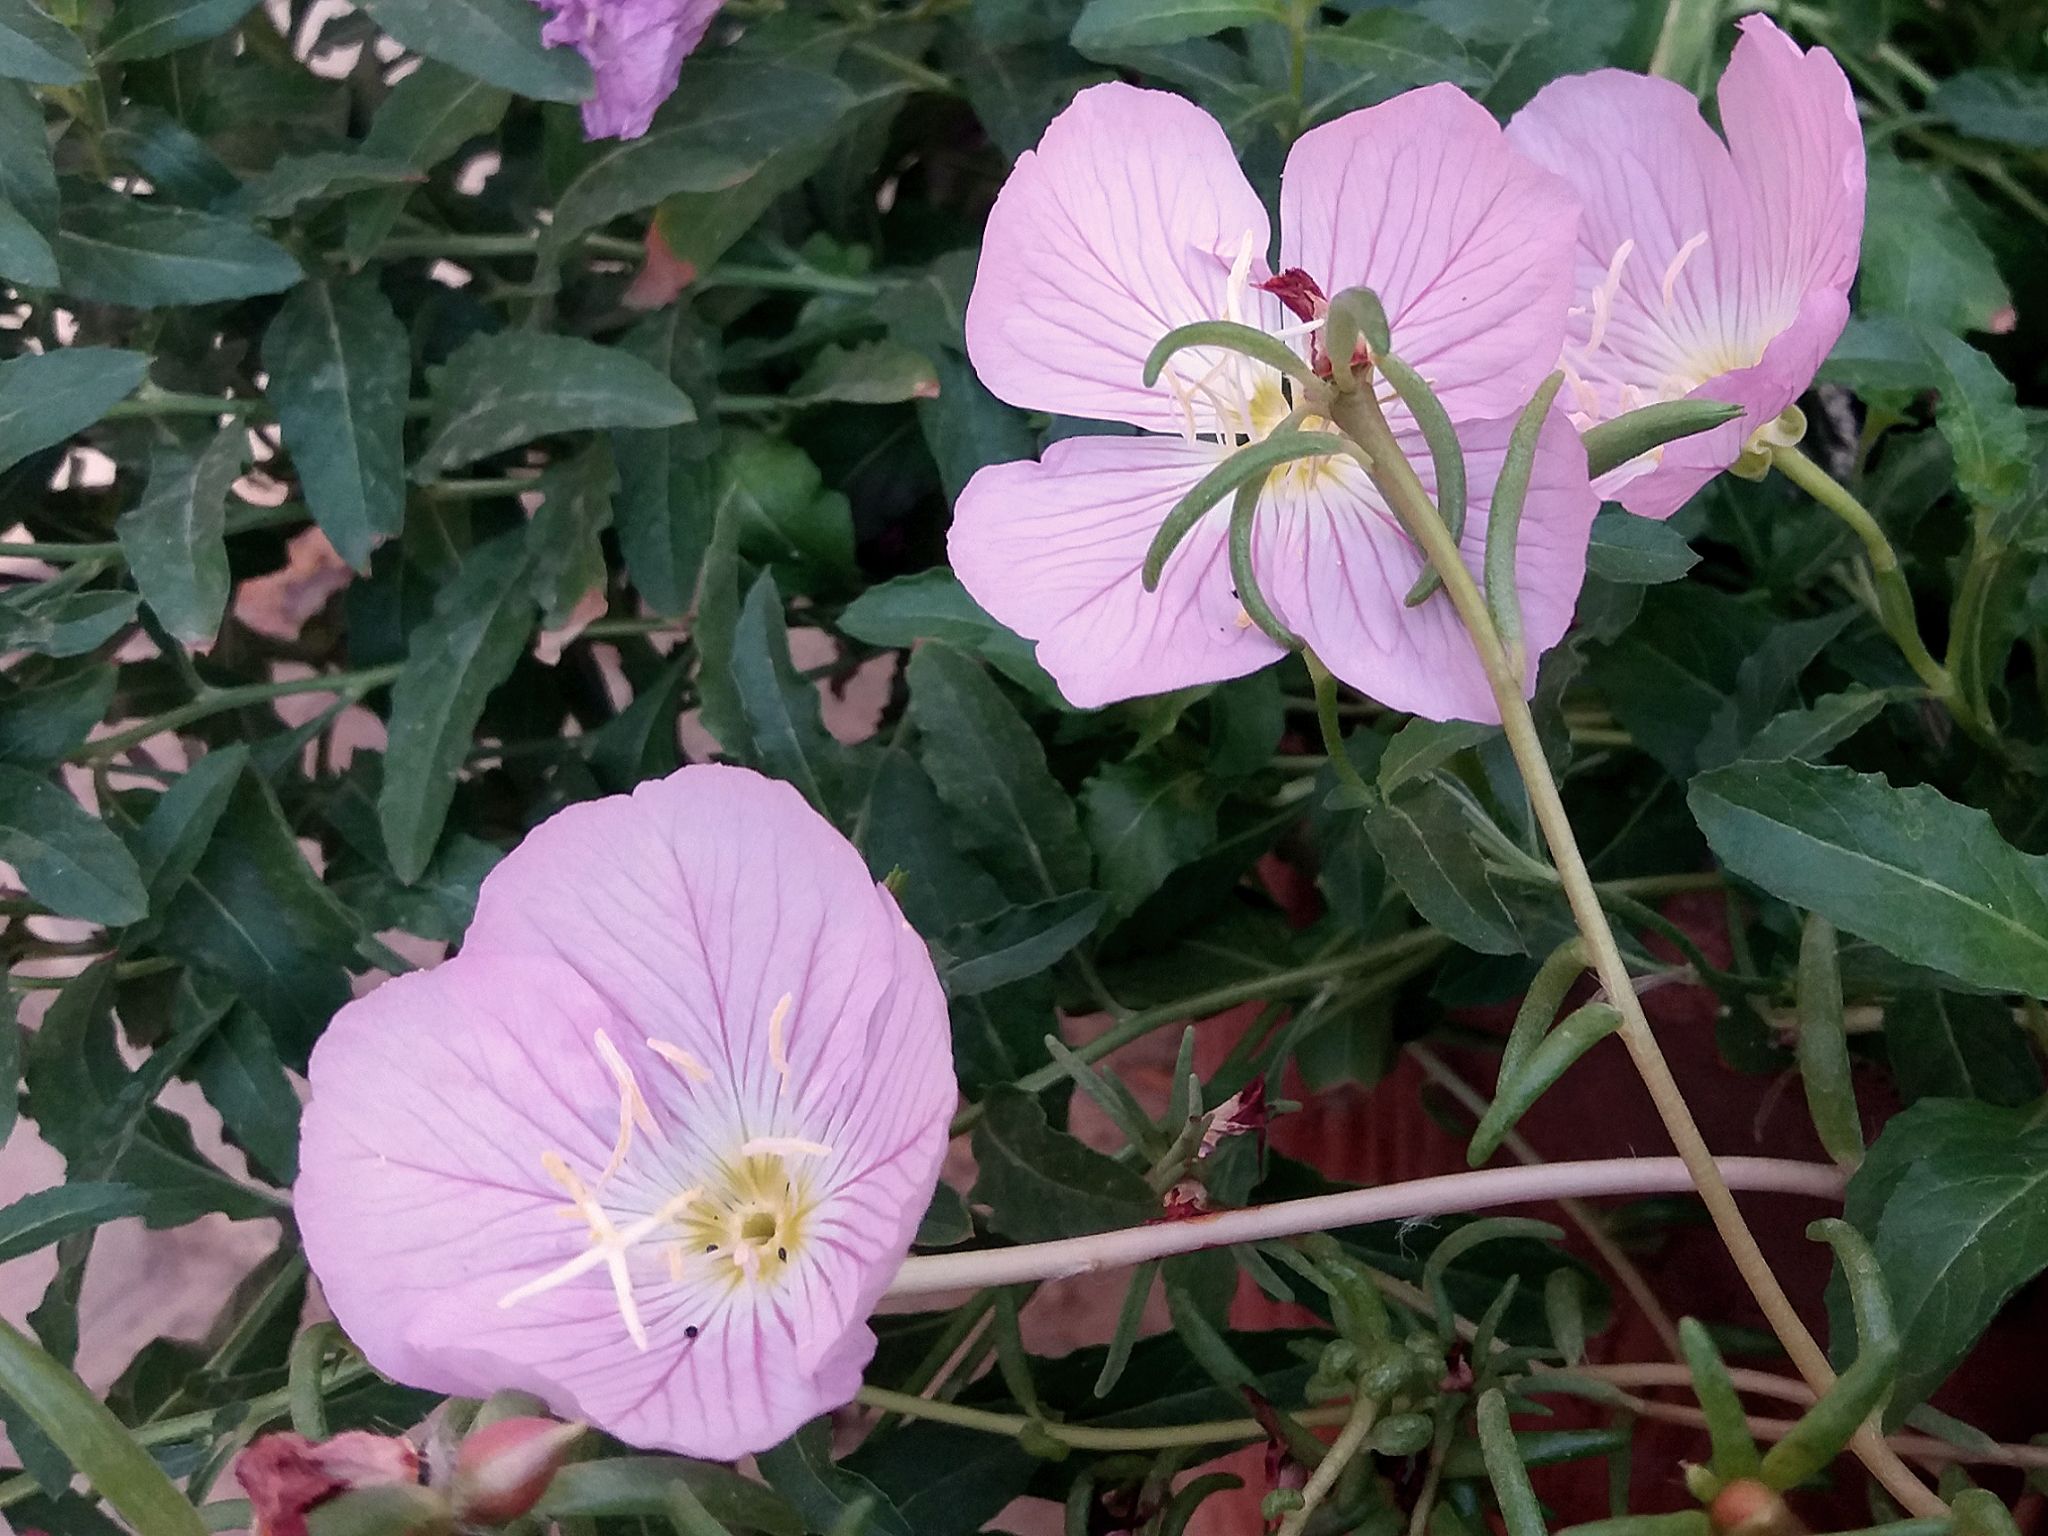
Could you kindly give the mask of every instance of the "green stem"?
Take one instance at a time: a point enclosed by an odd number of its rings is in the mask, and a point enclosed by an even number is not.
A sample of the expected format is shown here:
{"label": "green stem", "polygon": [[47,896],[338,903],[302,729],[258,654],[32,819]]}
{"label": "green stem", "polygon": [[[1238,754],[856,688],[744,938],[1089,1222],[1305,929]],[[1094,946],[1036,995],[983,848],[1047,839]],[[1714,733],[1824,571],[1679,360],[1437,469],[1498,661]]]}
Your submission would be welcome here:
{"label": "green stem", "polygon": [[961,95],[959,86],[949,77],[915,60],[907,58],[873,42],[858,40],[849,45],[848,52],[867,58],[896,72],[906,81],[920,89],[947,96]]}
{"label": "green stem", "polygon": [[1378,795],[1360,773],[1345,747],[1338,708],[1338,691],[1335,677],[1313,652],[1304,645],[1302,653],[1313,683],[1317,714],[1328,760],[1340,780],[1365,804],[1376,802]]}
{"label": "green stem", "polygon": [[[1360,970],[1386,966],[1419,953],[1448,947],[1449,941],[1432,929],[1417,928],[1364,948],[1225,985],[1129,1014],[1095,1039],[1073,1049],[1073,1056],[1090,1064],[1157,1029],[1189,1020],[1208,1017],[1239,1004],[1305,990],[1325,981]],[[1057,1066],[1048,1066],[1025,1076],[1015,1086],[1034,1094],[1065,1080],[1066,1072]],[[961,1110],[952,1123],[951,1134],[957,1136],[972,1128],[982,1118],[983,1106],[977,1102]]]}
{"label": "green stem", "polygon": [[[396,259],[423,257],[483,259],[534,255],[541,243],[538,234],[470,235],[443,232],[389,237],[378,245],[373,253],[377,258]],[[592,233],[582,236],[575,243],[591,254],[631,260],[644,256],[646,250],[642,242]],[[333,259],[345,259],[342,253],[336,252]]]}
{"label": "green stem", "polygon": [[1346,1468],[1363,1448],[1377,1415],[1377,1404],[1370,1399],[1360,1398],[1354,1401],[1338,1437],[1318,1464],[1303,1488],[1301,1505],[1288,1516],[1279,1528],[1278,1536],[1299,1536]]}
{"label": "green stem", "polygon": [[[1834,1372],[1768,1263],[1720,1172],[1649,1024],[1569,821],[1522,689],[1522,676],[1510,665],[1477,584],[1369,391],[1333,393],[1329,417],[1359,448],[1374,482],[1440,573],[1459,618],[1471,636],[1501,714],[1503,728],[1577,925],[1589,947],[1599,979],[1622,1018],[1619,1034],[1735,1265],[1800,1373],[1821,1394],[1834,1384]],[[1879,1437],[1866,1428],[1853,1443],[1858,1456],[1885,1487],[1915,1514],[1944,1514],[1947,1506],[1920,1482]]]}
{"label": "green stem", "polygon": [[72,754],[71,761],[89,762],[113,757],[166,732],[178,730],[215,714],[298,694],[330,691],[353,699],[393,681],[402,669],[399,663],[377,667],[217,689],[123,731],[88,742]]}
{"label": "green stem", "polygon": [[[96,560],[118,563],[125,560],[125,553],[117,541],[98,542],[0,543],[0,557],[37,559],[56,565],[75,564]],[[250,509],[227,519],[223,535],[230,537],[255,530],[292,525],[310,518],[310,511],[302,502],[288,501],[276,507]]]}
{"label": "green stem", "polygon": [[[862,1405],[909,1418],[924,1419],[1015,1439],[1037,1433],[1077,1450],[1104,1452],[1142,1452],[1263,1440],[1266,1430],[1251,1418],[1129,1429],[1108,1429],[1066,1424],[972,1408],[872,1386],[863,1386],[855,1399]],[[1303,1422],[1313,1425],[1341,1422],[1344,1410],[1311,1410],[1296,1415]]]}
{"label": "green stem", "polygon": [[1773,465],[1809,496],[1847,525],[1865,547],[1878,600],[1878,619],[1922,683],[1965,725],[1971,727],[1949,671],[1936,661],[1919,635],[1911,593],[1894,549],[1880,525],[1862,503],[1796,447],[1779,446],[1772,449]]}

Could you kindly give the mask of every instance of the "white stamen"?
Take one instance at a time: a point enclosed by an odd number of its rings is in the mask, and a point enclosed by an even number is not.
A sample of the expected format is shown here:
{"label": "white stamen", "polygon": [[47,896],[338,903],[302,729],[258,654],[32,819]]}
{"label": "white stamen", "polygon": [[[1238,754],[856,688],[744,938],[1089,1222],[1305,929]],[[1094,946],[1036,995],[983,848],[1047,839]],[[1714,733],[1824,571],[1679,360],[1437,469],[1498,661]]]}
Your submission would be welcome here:
{"label": "white stamen", "polygon": [[785,1051],[783,1026],[793,1004],[793,995],[785,992],[772,1010],[768,1031],[768,1045],[770,1060],[780,1079],[780,1092],[787,1092],[790,1064]]}
{"label": "white stamen", "polygon": [[694,1082],[707,1083],[713,1080],[713,1073],[688,1051],[669,1042],[650,1037],[646,1041],[647,1047]]}
{"label": "white stamen", "polygon": [[598,1054],[617,1082],[621,1096],[619,1128],[611,1155],[598,1177],[597,1184],[601,1189],[622,1166],[630,1150],[632,1131],[636,1125],[649,1136],[655,1134],[655,1125],[633,1072],[602,1028],[594,1032],[594,1041]]}
{"label": "white stamen", "polygon": [[1675,296],[1675,285],[1686,264],[1694,253],[1708,242],[1708,234],[1703,231],[1694,235],[1683,244],[1664,273],[1661,284],[1662,304],[1667,310],[1673,305]]}
{"label": "white stamen", "polygon": [[769,1136],[752,1138],[741,1144],[741,1155],[749,1157],[766,1154],[785,1156],[829,1156],[833,1148],[811,1140],[793,1137]]}
{"label": "white stamen", "polygon": [[1248,228],[1242,235],[1239,248],[1231,266],[1225,297],[1227,317],[1234,322],[1243,323],[1241,300],[1249,281],[1249,275],[1255,252],[1255,232]]}
{"label": "white stamen", "polygon": [[1620,286],[1623,270],[1634,248],[1634,239],[1627,239],[1616,251],[1604,279],[1591,293],[1593,317],[1585,351],[1591,353],[1600,347],[1612,313],[1613,300]]}
{"label": "white stamen", "polygon": [[1190,392],[1173,367],[1169,364],[1164,371],[1163,376],[1170,390],[1174,395],[1182,411],[1185,420],[1184,437],[1189,444],[1194,444],[1198,435],[1198,428]]}

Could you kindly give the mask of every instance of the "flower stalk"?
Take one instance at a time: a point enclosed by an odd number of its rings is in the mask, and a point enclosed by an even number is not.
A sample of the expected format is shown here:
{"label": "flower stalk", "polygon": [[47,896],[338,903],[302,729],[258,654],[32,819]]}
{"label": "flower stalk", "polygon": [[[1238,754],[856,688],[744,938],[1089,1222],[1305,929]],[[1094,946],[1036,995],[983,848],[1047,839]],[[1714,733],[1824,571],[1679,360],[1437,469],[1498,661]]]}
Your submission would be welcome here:
{"label": "flower stalk", "polygon": [[[1354,444],[1382,494],[1443,578],[1447,594],[1471,638],[1501,714],[1503,728],[1554,862],[1562,887],[1599,979],[1620,1015],[1619,1034],[1734,1263],[1800,1374],[1820,1393],[1834,1385],[1835,1373],[1764,1257],[1711,1153],[1645,1015],[1566,812],[1523,692],[1523,679],[1482,592],[1369,390],[1332,391],[1328,417]],[[1870,1429],[1865,1427],[1851,1444],[1859,1457],[1891,1494],[1913,1513],[1938,1516],[1947,1508]]]}

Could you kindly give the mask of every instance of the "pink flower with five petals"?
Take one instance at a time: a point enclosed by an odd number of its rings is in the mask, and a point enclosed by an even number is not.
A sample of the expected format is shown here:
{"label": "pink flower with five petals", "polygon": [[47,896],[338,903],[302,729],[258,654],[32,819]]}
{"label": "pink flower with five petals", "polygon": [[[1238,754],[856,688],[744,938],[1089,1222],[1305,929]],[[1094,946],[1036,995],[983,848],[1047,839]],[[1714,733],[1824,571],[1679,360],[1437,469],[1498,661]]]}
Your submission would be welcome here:
{"label": "pink flower with five petals", "polygon": [[[1142,382],[1145,358],[1169,330],[1226,317],[1287,337],[1307,355],[1311,327],[1283,307],[1364,284],[1384,301],[1394,352],[1429,380],[1460,432],[1472,491],[1463,552],[1478,569],[1491,497],[1515,416],[1558,360],[1569,294],[1577,207],[1563,182],[1512,154],[1492,117],[1454,87],[1427,87],[1313,130],[1294,144],[1281,187],[1280,281],[1267,268],[1271,224],[1215,119],[1174,95],[1109,83],[1083,91],[1016,166],[992,210],[966,321],[968,355],[989,390],[1015,406],[1130,425],[1148,436],[1078,436],[1054,443],[1039,460],[985,467],[961,493],[949,542],[953,568],[991,615],[1030,639],[1069,701],[1084,707],[1249,674],[1285,654],[1249,617],[1234,588],[1227,555],[1228,504],[1206,514],[1173,553],[1154,592],[1142,585],[1144,554],[1170,508],[1232,449],[1270,433],[1294,407],[1280,372],[1235,353],[1195,348],[1175,357],[1155,389]],[[1268,480],[1256,517],[1253,562],[1268,606],[1343,680],[1388,705],[1436,718],[1499,719],[1471,642],[1442,596],[1410,609],[1403,600],[1426,563],[1355,460],[1334,456],[1295,461]],[[1596,507],[1577,440],[1560,410],[1545,424],[1524,512],[1517,569],[1531,662],[1565,631],[1583,577],[1588,528]],[[1431,491],[1434,471],[1413,419],[1383,385],[1389,419]]]}
{"label": "pink flower with five petals", "polygon": [[1766,16],[1748,15],[1718,93],[1726,143],[1707,126],[1691,93],[1667,80],[1612,69],[1563,79],[1544,88],[1509,124],[1508,139],[1519,151],[1563,177],[1583,201],[1572,325],[1562,357],[1568,376],[1562,399],[1581,429],[1645,404],[1685,397],[1743,405],[1744,417],[1627,463],[1601,479],[1600,490],[1639,515],[1666,518],[1742,454],[1806,390],[1845,325],[1862,232],[1866,181],[1864,144],[1849,84],[1826,49],[1803,51]]}
{"label": "pink flower with five petals", "polygon": [[927,950],[851,847],[788,786],[742,769],[703,765],[559,813],[535,829],[488,877],[461,955],[432,970],[398,977],[341,1010],[313,1050],[295,1207],[309,1259],[339,1322],[380,1372],[426,1390],[469,1396],[516,1388],[634,1444],[723,1459],[766,1448],[853,1395],[876,1343],[866,1319],[900,1264],[934,1189],[956,1098],[946,1006]]}
{"label": "pink flower with five petals", "polygon": [[723,0],[537,0],[551,14],[541,35],[548,46],[573,46],[592,67],[596,91],[581,107],[586,138],[637,138],[646,133],[657,108],[676,90],[682,61],[700,44]]}

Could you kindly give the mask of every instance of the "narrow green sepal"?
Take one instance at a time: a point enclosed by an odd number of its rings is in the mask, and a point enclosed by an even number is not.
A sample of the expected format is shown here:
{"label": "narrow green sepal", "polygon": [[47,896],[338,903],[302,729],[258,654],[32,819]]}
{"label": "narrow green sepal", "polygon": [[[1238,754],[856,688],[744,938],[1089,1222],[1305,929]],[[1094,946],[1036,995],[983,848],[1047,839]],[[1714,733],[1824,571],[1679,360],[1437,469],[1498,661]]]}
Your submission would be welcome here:
{"label": "narrow green sepal", "polygon": [[1277,431],[1236,451],[1211,471],[1175,505],[1163,522],[1146,554],[1142,578],[1147,591],[1156,590],[1166,561],[1198,520],[1226,496],[1254,477],[1261,483],[1272,469],[1297,459],[1325,456],[1345,451],[1345,440],[1332,434]]}
{"label": "narrow green sepal", "polygon": [[1524,656],[1519,592],[1516,580],[1516,557],[1520,523],[1542,427],[1563,381],[1563,373],[1557,370],[1542,383],[1517,420],[1490,503],[1484,563],[1485,597],[1499,638],[1508,655],[1519,663]]}
{"label": "narrow green sepal", "polygon": [[[1454,543],[1462,539],[1466,521],[1468,496],[1466,467],[1461,447],[1450,418],[1433,390],[1421,376],[1389,351],[1377,354],[1376,363],[1414,417],[1430,451],[1435,472],[1437,508]],[[1408,607],[1419,606],[1441,586],[1441,576],[1433,566],[1426,566],[1404,600]]]}
{"label": "narrow green sepal", "polygon": [[1345,379],[1349,379],[1351,358],[1359,338],[1363,337],[1374,360],[1391,350],[1390,331],[1384,307],[1376,293],[1365,287],[1353,287],[1341,291],[1330,300],[1324,331],[1325,346],[1331,360],[1333,371],[1341,370]]}
{"label": "narrow green sepal", "polygon": [[1246,481],[1235,493],[1228,534],[1229,563],[1238,598],[1246,613],[1265,634],[1289,650],[1300,650],[1304,643],[1270,608],[1259,586],[1252,558],[1252,539],[1257,508],[1264,482],[1260,479]]}
{"label": "narrow green sepal", "polygon": [[1719,427],[1742,416],[1742,406],[1710,400],[1676,400],[1645,406],[1589,428],[1581,435],[1588,455],[1589,476],[1596,479],[1632,459],[1665,444]]}
{"label": "narrow green sepal", "polygon": [[1305,360],[1283,341],[1257,328],[1224,319],[1196,322],[1176,328],[1160,339],[1146,359],[1142,376],[1146,388],[1154,388],[1167,362],[1179,351],[1198,346],[1214,347],[1241,353],[1306,383],[1315,379]]}

